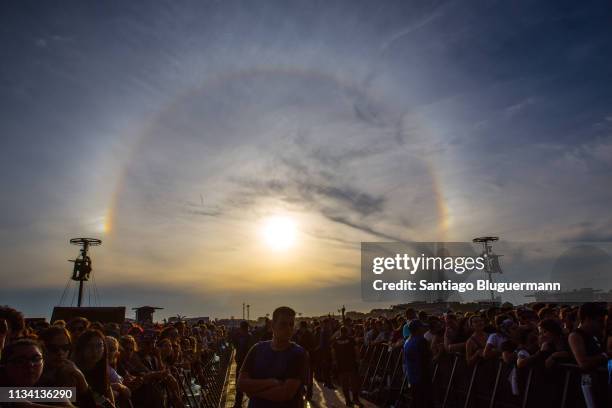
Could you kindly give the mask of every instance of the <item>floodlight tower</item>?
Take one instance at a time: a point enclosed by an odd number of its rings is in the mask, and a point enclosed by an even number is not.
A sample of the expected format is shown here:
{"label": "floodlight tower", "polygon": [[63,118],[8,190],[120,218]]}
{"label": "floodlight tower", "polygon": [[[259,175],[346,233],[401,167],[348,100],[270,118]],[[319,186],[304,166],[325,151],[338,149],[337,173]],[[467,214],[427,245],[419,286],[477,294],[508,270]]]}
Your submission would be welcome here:
{"label": "floodlight tower", "polygon": [[[484,236],[472,239],[474,243],[481,243],[483,246],[483,251],[481,256],[485,259],[485,272],[488,276],[489,283],[493,283],[492,275],[495,273],[502,273],[502,271],[498,259],[500,255],[495,254],[492,250],[491,242],[495,242],[499,240],[499,237],[489,236]],[[491,302],[495,302],[495,298],[494,291],[490,289]]]}
{"label": "floodlight tower", "polygon": [[82,302],[83,282],[89,280],[89,277],[92,271],[92,261],[88,254],[89,246],[98,246],[102,244],[101,240],[93,238],[74,238],[70,240],[70,244],[82,246],[76,259],[68,261],[74,263],[73,273],[71,279],[79,282],[79,289],[77,306],[81,307]]}

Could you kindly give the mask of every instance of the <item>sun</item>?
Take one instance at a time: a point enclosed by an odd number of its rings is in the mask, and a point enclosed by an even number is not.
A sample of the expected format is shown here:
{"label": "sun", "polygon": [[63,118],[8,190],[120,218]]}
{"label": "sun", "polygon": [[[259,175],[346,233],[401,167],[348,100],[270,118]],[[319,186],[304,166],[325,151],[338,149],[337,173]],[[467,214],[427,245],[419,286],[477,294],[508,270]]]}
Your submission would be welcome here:
{"label": "sun", "polygon": [[262,229],[262,235],[265,242],[272,250],[285,250],[293,246],[295,242],[297,233],[297,229],[295,221],[289,217],[283,216],[276,216],[265,219]]}

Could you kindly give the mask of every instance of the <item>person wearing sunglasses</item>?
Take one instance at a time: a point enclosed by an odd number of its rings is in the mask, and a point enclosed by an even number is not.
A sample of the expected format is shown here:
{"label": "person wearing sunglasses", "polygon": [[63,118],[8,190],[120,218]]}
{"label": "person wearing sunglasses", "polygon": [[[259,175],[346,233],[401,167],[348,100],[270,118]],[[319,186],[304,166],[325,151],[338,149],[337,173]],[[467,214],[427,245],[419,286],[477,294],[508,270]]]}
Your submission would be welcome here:
{"label": "person wearing sunglasses", "polygon": [[54,387],[76,387],[77,403],[82,403],[86,400],[91,400],[91,396],[89,392],[89,387],[84,375],[77,367],[75,363],[69,359],[72,348],[72,341],[70,332],[64,327],[56,326],[52,326],[40,334],[40,340],[42,340],[45,363],[42,375],[38,382],[38,386]]}

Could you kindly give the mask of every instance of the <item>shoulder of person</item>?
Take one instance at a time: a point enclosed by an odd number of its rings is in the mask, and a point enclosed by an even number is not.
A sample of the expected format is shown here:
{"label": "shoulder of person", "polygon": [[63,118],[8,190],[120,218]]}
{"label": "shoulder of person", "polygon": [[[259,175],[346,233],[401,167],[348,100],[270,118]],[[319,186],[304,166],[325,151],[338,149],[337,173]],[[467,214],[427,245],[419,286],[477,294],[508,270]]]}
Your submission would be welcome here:
{"label": "shoulder of person", "polygon": [[247,354],[253,357],[259,350],[263,350],[263,349],[269,341],[255,341],[251,346],[247,352]]}
{"label": "shoulder of person", "polygon": [[429,342],[427,340],[424,336],[419,336],[417,339],[417,341],[418,345],[423,346],[428,346]]}
{"label": "shoulder of person", "polygon": [[254,349],[263,348],[271,345],[271,340],[261,340],[256,342],[255,342],[253,346],[251,347]]}
{"label": "shoulder of person", "polygon": [[579,341],[583,342],[586,346],[587,338],[586,333],[585,333],[580,329],[575,329],[574,331],[570,332],[567,338],[568,346],[571,339],[572,341],[572,338],[574,342]]}
{"label": "shoulder of person", "polygon": [[530,357],[531,353],[530,355],[529,351],[523,348],[517,350],[517,356],[520,358],[525,358]]}
{"label": "shoulder of person", "polygon": [[303,347],[296,343],[292,341],[291,344],[291,351],[295,353],[298,353],[305,354],[306,350]]}
{"label": "shoulder of person", "polygon": [[573,334],[577,335],[581,337],[588,337],[588,334],[581,328],[577,328],[573,330],[569,333],[569,337],[570,336]]}

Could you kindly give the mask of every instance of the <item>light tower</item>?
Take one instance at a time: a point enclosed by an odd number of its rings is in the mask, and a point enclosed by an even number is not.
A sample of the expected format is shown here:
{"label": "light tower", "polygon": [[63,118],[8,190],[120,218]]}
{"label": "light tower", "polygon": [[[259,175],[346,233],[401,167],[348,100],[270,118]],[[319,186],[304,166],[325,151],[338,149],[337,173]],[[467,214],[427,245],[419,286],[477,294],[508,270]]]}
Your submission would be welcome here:
{"label": "light tower", "polygon": [[[495,273],[502,273],[501,267],[499,263],[499,255],[495,254],[492,250],[491,242],[495,242],[499,240],[499,237],[491,236],[484,236],[472,239],[474,243],[481,243],[483,246],[483,251],[481,256],[485,259],[485,272],[487,275],[489,283],[493,283],[492,275]],[[491,302],[495,302],[496,300],[493,289],[490,289]]]}
{"label": "light tower", "polygon": [[74,238],[70,240],[70,244],[81,246],[79,255],[76,259],[68,261],[74,263],[73,273],[71,279],[79,282],[79,288],[77,306],[81,308],[83,289],[83,282],[89,280],[89,277],[92,271],[92,261],[88,254],[89,246],[98,246],[102,244],[101,239],[89,238]]}

